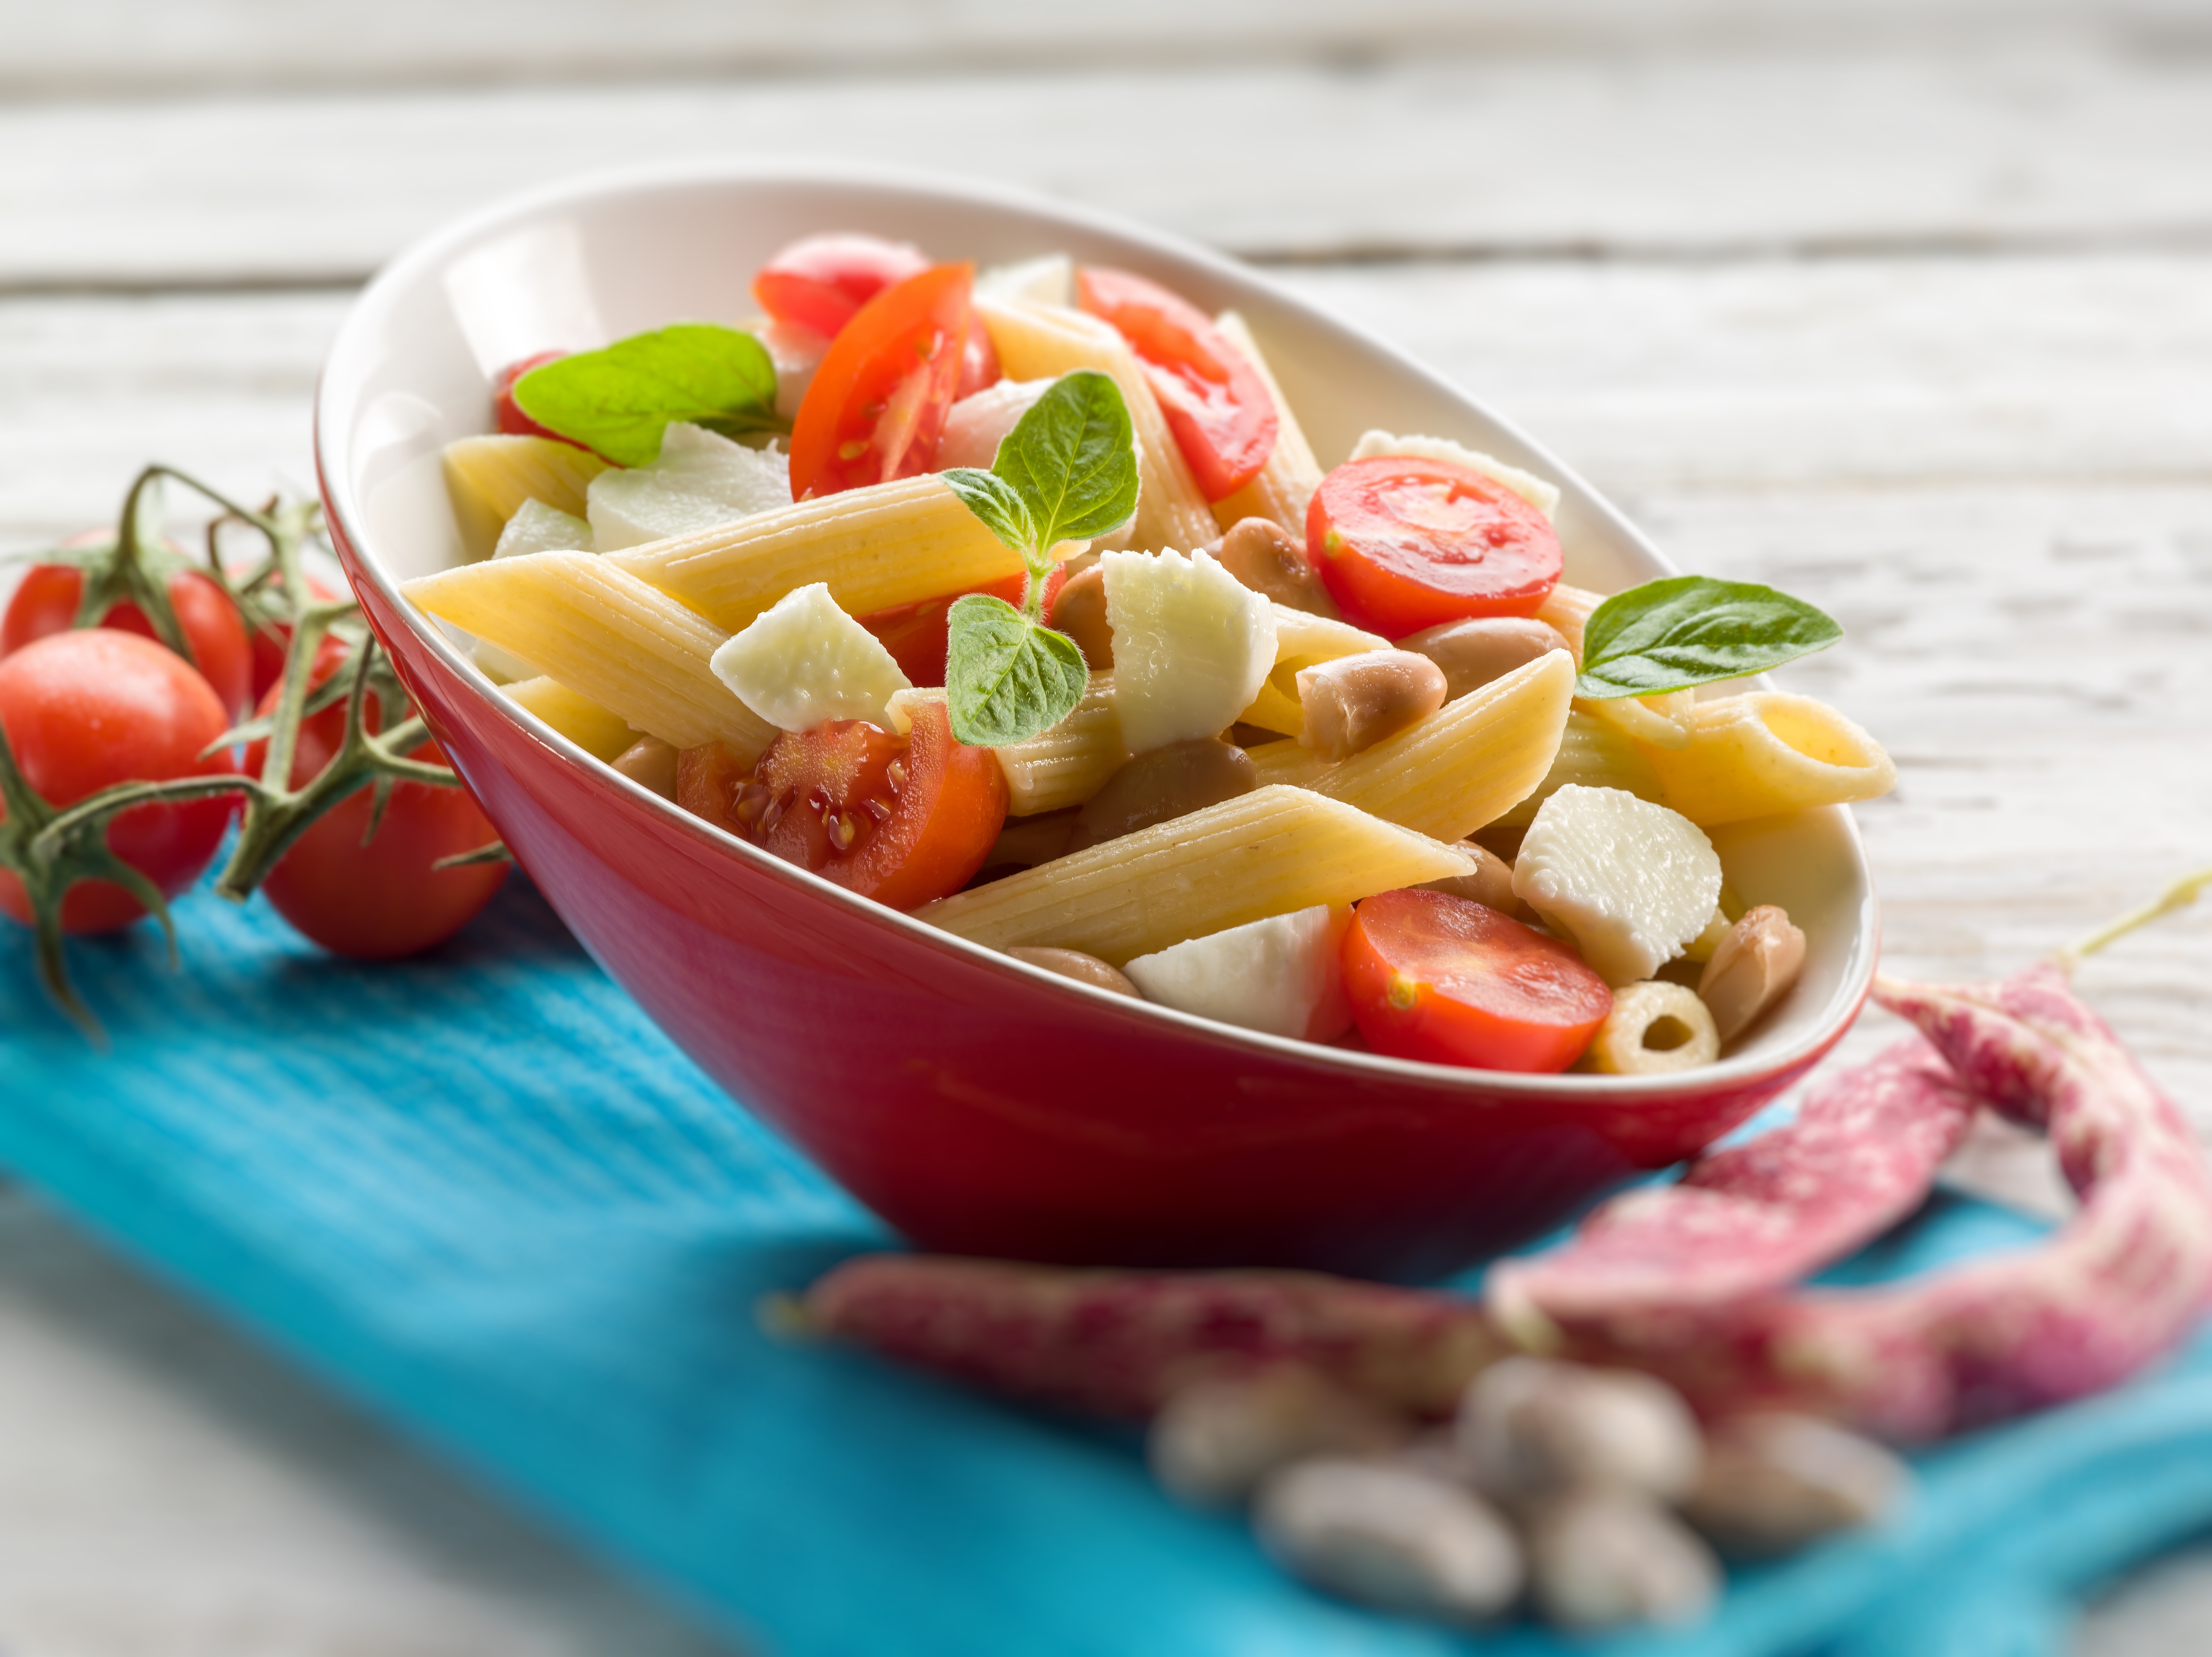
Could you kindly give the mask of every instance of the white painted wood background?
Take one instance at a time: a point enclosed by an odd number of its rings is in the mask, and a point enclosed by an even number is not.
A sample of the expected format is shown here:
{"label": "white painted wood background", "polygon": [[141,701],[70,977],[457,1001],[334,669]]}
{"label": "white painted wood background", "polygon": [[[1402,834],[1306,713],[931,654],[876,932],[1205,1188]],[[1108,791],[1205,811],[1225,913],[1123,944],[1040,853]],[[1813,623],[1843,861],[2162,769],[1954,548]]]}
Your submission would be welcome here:
{"label": "white painted wood background", "polygon": [[[1072,8],[970,0],[586,6],[578,0],[0,3],[0,551],[104,519],[137,465],[158,454],[240,490],[309,483],[307,408],[316,365],[356,283],[410,237],[496,193],[585,168],[698,150],[843,155],[987,174],[1139,216],[1249,256],[1437,363],[1554,443],[1692,568],[1778,582],[1837,612],[1847,642],[1787,675],[1882,735],[1901,764],[1898,795],[1860,811],[1881,888],[1890,966],[1932,977],[2002,972],[2212,859],[2212,13],[2188,0],[1235,0]],[[13,1656],[703,1657],[725,1648],[280,1368],[20,1191],[0,1199],[0,1651]],[[2212,911],[2182,916],[2088,967],[2082,987],[2212,1131]],[[2080,1648],[2094,1657],[2212,1648],[2212,1554],[2185,1554],[2126,1585],[2087,1621]],[[1984,1173],[2035,1189],[2034,1158],[1995,1152]]]}

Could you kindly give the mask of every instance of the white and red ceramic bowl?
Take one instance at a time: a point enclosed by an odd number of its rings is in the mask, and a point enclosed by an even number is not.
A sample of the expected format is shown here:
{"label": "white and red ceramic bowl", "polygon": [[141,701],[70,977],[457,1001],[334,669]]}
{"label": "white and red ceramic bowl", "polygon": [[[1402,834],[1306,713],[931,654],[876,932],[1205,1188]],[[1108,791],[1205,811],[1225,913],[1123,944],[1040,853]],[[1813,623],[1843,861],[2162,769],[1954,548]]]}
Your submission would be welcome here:
{"label": "white and red ceramic bowl", "polygon": [[1540,1233],[1611,1182],[1680,1159],[1730,1129],[1809,1067],[1847,1028],[1869,989],[1878,934],[1868,870],[1849,813],[1832,807],[1715,832],[1728,878],[1746,901],[1782,904],[1808,933],[1809,957],[1796,990],[1739,1049],[1712,1067],[1668,1077],[1531,1076],[1437,1067],[1249,1033],[1079,986],[921,925],[738,842],[599,764],[504,698],[440,629],[399,596],[399,583],[465,557],[440,475],[441,445],[489,427],[491,375],[532,351],[589,346],[679,318],[738,321],[753,312],[747,283],[764,256],[803,233],[857,228],[987,264],[1056,250],[1153,275],[1209,309],[1234,305],[1249,320],[1325,462],[1370,426],[1455,437],[1559,481],[1568,579],[1607,591],[1673,570],[1654,547],[1570,469],[1462,390],[1252,271],[1166,235],[993,186],[880,172],[714,161],[589,178],[499,204],[414,246],[376,277],[346,319],[325,366],[317,408],[317,461],[332,533],[352,583],[435,733],[523,865],[590,951],[702,1069],[917,1245],[941,1250],[1100,1264],[1307,1265],[1411,1279],[1439,1274]]}

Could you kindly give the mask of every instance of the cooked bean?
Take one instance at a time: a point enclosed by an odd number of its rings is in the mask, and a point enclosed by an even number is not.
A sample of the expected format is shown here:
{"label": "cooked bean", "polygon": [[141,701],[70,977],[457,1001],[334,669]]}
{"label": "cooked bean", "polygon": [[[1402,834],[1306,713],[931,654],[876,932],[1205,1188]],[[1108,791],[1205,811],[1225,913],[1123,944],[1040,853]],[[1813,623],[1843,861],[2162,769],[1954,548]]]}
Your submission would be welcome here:
{"label": "cooked bean", "polygon": [[982,867],[987,868],[1007,866],[1033,867],[1066,854],[1076,824],[1077,810],[1073,807],[1030,816],[1007,818]]}
{"label": "cooked bean", "polygon": [[1770,1557],[1790,1552],[1827,1533],[1875,1522],[1893,1508],[1910,1487],[1911,1475],[1899,1458],[1872,1441],[1814,1416],[1773,1410],[1727,1418],[1711,1431],[1699,1486],[1684,1508],[1685,1517],[1726,1554],[1744,1558]]}
{"label": "cooked bean", "polygon": [[1295,677],[1304,723],[1298,740],[1304,746],[1334,762],[1356,754],[1436,711],[1445,702],[1445,676],[1431,661],[1413,652],[1393,649],[1362,652],[1300,669]]}
{"label": "cooked bean", "polygon": [[1700,1468],[1701,1439],[1695,1420],[1680,1394],[1661,1380],[1636,1372],[1517,1356],[1494,1364],[1474,1377],[1462,1398],[1456,1422],[1457,1436],[1479,1488],[1498,1500],[1519,1504],[1572,1488],[1616,1485],[1669,1502],[1685,1496],[1694,1486]]}
{"label": "cooked bean", "polygon": [[1241,1504],[1265,1478],[1293,1462],[1327,1453],[1355,1454],[1390,1450],[1405,1440],[1410,1429],[1402,1419],[1385,1414],[1309,1368],[1291,1363],[1200,1380],[1176,1390],[1153,1419],[1147,1439],[1147,1459],[1158,1482],[1176,1497],[1197,1506]]}
{"label": "cooked bean", "polygon": [[1721,1569],[1709,1549],[1696,1535],[1647,1496],[1625,1489],[1580,1489],[1546,1504],[1528,1526],[1529,1569],[1535,1605],[1548,1621],[1567,1630],[1591,1630],[1644,1622],[1686,1623],[1709,1611],[1720,1588]]}
{"label": "cooked bean", "polygon": [[1142,998],[1133,984],[1117,969],[1099,958],[1076,950],[1050,947],[1018,946],[1007,948],[1006,953],[1029,965],[1091,986],[1137,999]]}
{"label": "cooked bean", "polygon": [[1054,600],[1050,618],[1052,626],[1076,643],[1091,672],[1101,673],[1112,667],[1112,629],[1108,622],[1103,568],[1095,564],[1071,577],[1060,589]]}
{"label": "cooked bean", "polygon": [[670,800],[676,798],[678,749],[664,740],[645,735],[622,752],[612,763],[617,771],[644,787]]}
{"label": "cooked bean", "polygon": [[1806,952],[1806,936],[1778,906],[1761,905],[1747,911],[1715,947],[1698,984],[1698,993],[1711,1012],[1719,1041],[1725,1043],[1744,1030],[1793,986],[1802,969]]}
{"label": "cooked bean", "polygon": [[1443,671],[1447,688],[1446,699],[1455,699],[1556,649],[1568,649],[1565,637],[1548,624],[1532,618],[1484,618],[1449,622],[1417,632],[1400,641],[1400,648],[1426,656]]}
{"label": "cooked bean", "polygon": [[1238,582],[1288,607],[1334,619],[1340,618],[1339,611],[1310,560],[1304,539],[1270,520],[1255,515],[1241,520],[1206,548]]}
{"label": "cooked bean", "polygon": [[1252,791],[1258,786],[1257,769],[1243,750],[1214,738],[1198,738],[1175,743],[1139,755],[1115,771],[1080,812],[1067,850],[1079,850]]}
{"label": "cooked bean", "polygon": [[1714,1016],[1698,994],[1679,984],[1661,980],[1643,980],[1615,989],[1612,1009],[1592,1039],[1584,1063],[1599,1072],[1627,1075],[1663,1074],[1696,1068],[1713,1062],[1718,1056],[1721,1039]]}
{"label": "cooked bean", "polygon": [[1255,1523],[1261,1543],[1279,1563],[1316,1587],[1385,1611],[1460,1623],[1480,1623],[1502,1613],[1518,1595],[1524,1575],[1521,1547],[1507,1523],[1474,1492],[1412,1470],[1371,1461],[1320,1458],[1299,1463],[1270,1478],[1260,1489]]}
{"label": "cooked bean", "polygon": [[1512,868],[1505,861],[1471,839],[1462,844],[1460,849],[1474,858],[1478,866],[1473,873],[1427,883],[1423,889],[1436,891],[1470,900],[1509,915],[1519,915],[1525,908],[1512,890]]}

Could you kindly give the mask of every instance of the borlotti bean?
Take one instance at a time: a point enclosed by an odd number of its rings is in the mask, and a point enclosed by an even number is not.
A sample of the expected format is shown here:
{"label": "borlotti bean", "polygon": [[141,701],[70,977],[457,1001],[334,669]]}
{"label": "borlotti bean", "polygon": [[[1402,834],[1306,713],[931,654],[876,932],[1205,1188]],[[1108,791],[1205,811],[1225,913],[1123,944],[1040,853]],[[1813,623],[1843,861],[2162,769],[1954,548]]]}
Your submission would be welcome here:
{"label": "borlotti bean", "polygon": [[1457,1419],[1458,1442],[1473,1480],[1487,1496],[1520,1508],[1577,1489],[1617,1485],[1666,1502],[1684,1498],[1696,1487],[1702,1445],[1697,1423],[1681,1397],[1665,1383],[1632,1370],[1603,1368],[1517,1356],[1492,1365],[1473,1380],[1462,1402]]}
{"label": "borlotti bean", "polygon": [[1569,1630],[1592,1631],[1638,1623],[1682,1623],[1698,1620],[1709,1612],[1722,1587],[1721,1569],[1709,1548],[1681,1522],[1645,1495],[1619,1486],[1595,1486],[1572,1491],[1547,1503],[1529,1522],[1527,1542],[1531,1589],[1535,1604],[1547,1621]]}
{"label": "borlotti bean", "polygon": [[1830,1533],[1875,1523],[1893,1511],[1911,1487],[1911,1473],[1893,1453],[1867,1438],[1814,1417],[1779,1410],[1748,1413],[1724,1419],[1708,1433],[1700,1482],[1683,1508],[1685,1517],[1728,1557],[1766,1558],[1791,1553]]}
{"label": "borlotti bean", "polygon": [[1474,856],[1479,867],[1470,874],[1426,883],[1423,888],[1462,898],[1518,918],[1530,918],[1534,911],[1524,911],[1512,891],[1512,868],[1509,862],[1471,839],[1462,843],[1462,849]]}
{"label": "borlotti bean", "polygon": [[1522,1549],[1505,1520],[1473,1491],[1406,1467],[1370,1460],[1318,1459],[1300,1463],[1271,1477],[1261,1488],[1255,1507],[1255,1527],[1264,1547],[1285,1567],[1319,1588],[1378,1609],[1453,1623],[1480,1623],[1502,1615],[1518,1598],[1523,1578]]}
{"label": "borlotti bean", "polygon": [[1242,584],[1289,608],[1338,620],[1340,612],[1313,566],[1304,539],[1265,517],[1241,519],[1209,547],[1222,566]]}
{"label": "borlotti bean", "polygon": [[1057,947],[1017,946],[1006,951],[1010,956],[1045,971],[1119,995],[1141,1000],[1139,990],[1125,974],[1102,959],[1079,951]]}
{"label": "borlotti bean", "polygon": [[1176,742],[1138,755],[1115,771],[1079,813],[1066,850],[1079,850],[1246,794],[1260,785],[1256,767],[1242,749],[1210,735]]}
{"label": "borlotti bean", "polygon": [[1399,642],[1400,649],[1421,654],[1435,663],[1445,676],[1447,699],[1455,699],[1554,650],[1571,649],[1568,641],[1554,626],[1532,618],[1478,618],[1451,622],[1417,632]]}
{"label": "borlotti bean", "polygon": [[1104,571],[1095,564],[1069,577],[1052,603],[1051,624],[1076,643],[1092,674],[1110,672],[1114,665],[1113,631],[1108,619]]}
{"label": "borlotti bean", "polygon": [[1746,1029],[1786,994],[1800,975],[1808,947],[1805,935],[1779,907],[1762,905],[1748,910],[1717,941],[1698,984],[1698,994],[1711,1013],[1719,1041],[1725,1044]]}
{"label": "borlotti bean", "polygon": [[1444,675],[1427,657],[1406,650],[1375,650],[1340,658],[1300,669],[1295,678],[1304,721],[1298,741],[1332,763],[1361,752],[1438,710],[1446,699]]}
{"label": "borlotti bean", "polygon": [[1297,1461],[1328,1454],[1356,1455],[1389,1452],[1404,1442],[1413,1430],[1406,1418],[1377,1409],[1307,1366],[1286,1363],[1203,1377],[1175,1391],[1153,1418],[1147,1436],[1146,1456],[1156,1478],[1170,1494],[1196,1507],[1227,1506],[1243,1502],[1268,1476]]}

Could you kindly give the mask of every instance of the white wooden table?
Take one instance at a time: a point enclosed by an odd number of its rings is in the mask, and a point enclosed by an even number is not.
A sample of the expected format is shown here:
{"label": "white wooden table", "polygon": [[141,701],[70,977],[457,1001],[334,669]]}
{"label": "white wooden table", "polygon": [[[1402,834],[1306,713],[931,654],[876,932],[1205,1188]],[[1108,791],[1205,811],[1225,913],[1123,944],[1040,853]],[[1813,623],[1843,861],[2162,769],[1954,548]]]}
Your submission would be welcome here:
{"label": "white wooden table", "polygon": [[[697,150],[848,155],[994,175],[1140,216],[1238,252],[1430,359],[1554,443],[1693,568],[1778,582],[1836,612],[1848,640],[1788,675],[1883,736],[1901,765],[1898,794],[1860,813],[1881,884],[1890,966],[1932,977],[2002,972],[2212,859],[2212,70],[2206,15],[2187,0],[2003,5],[2001,0],[1391,0],[1356,9],[1312,0],[1036,9],[1003,0],[592,8],[573,0],[381,3],[0,3],[0,550],[105,520],[135,467],[159,455],[242,491],[309,483],[307,404],[322,350],[360,280],[409,237],[498,192],[586,168]],[[267,1359],[21,1191],[0,1196],[0,1649],[15,1657],[363,1653],[483,1657],[668,1657],[726,1649]],[[2183,916],[2089,966],[2084,990],[2212,1130],[2212,914]],[[2212,1647],[2212,1552],[2147,1571],[2090,1617],[2081,1645],[2098,1657]],[[1993,1148],[1979,1174],[2031,1197],[2053,1185],[2033,1153]]]}

